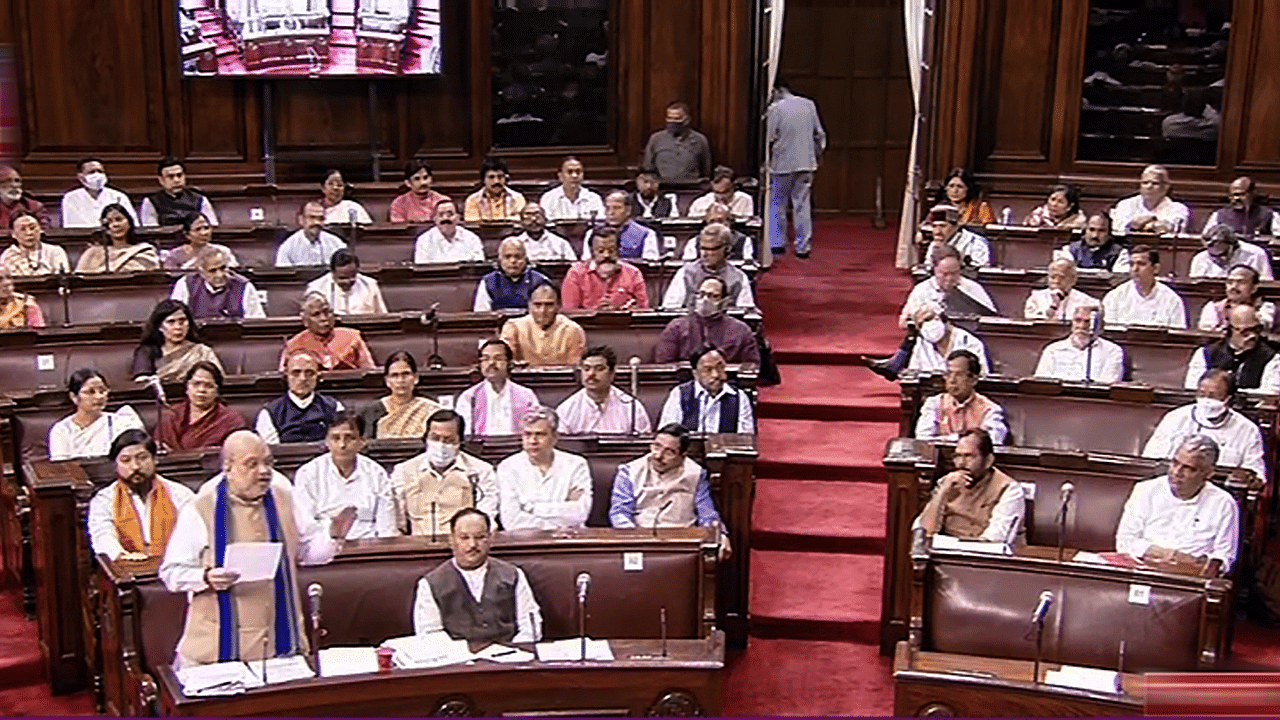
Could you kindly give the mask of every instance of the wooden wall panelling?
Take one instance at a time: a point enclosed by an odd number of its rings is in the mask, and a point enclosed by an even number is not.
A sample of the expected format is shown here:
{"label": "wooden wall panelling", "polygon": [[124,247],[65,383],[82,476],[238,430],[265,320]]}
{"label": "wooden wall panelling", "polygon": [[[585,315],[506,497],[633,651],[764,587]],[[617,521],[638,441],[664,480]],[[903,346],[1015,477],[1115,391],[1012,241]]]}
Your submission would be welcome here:
{"label": "wooden wall panelling", "polygon": [[[1275,131],[1280,124],[1280,49],[1275,42],[1276,31],[1280,28],[1280,6],[1267,0],[1237,0],[1234,12],[1231,47],[1226,88],[1231,103],[1226,110],[1236,109],[1240,112],[1236,130],[1231,138],[1234,152],[1227,159],[1238,162],[1237,171],[1280,173],[1280,135]],[[1232,118],[1231,114],[1224,114],[1224,123]]]}
{"label": "wooden wall panelling", "polygon": [[981,144],[984,169],[1016,167],[1042,171],[1048,170],[1053,114],[1055,107],[1055,82],[1058,40],[1059,1],[1024,2],[999,0],[987,15],[988,25],[985,41],[988,53],[986,67],[991,68],[984,81],[985,92],[979,107],[978,126],[981,130]]}
{"label": "wooden wall panelling", "polygon": [[[647,138],[653,131],[664,127],[666,105],[677,100],[685,102],[690,108],[691,126],[707,135],[714,157],[723,157],[723,139],[717,137],[704,126],[699,86],[704,69],[709,73],[723,72],[726,58],[718,56],[710,66],[702,66],[703,54],[707,51],[701,32],[703,28],[698,3],[676,3],[648,0],[647,31],[643,37],[648,51],[645,67],[652,70],[646,74],[648,86],[643,126],[632,130],[640,143],[632,163],[640,159]],[[634,34],[634,29],[624,30],[624,37],[639,40]],[[641,68],[627,67],[623,72],[636,72]]]}
{"label": "wooden wall panelling", "polygon": [[1085,42],[1088,27],[1089,3],[1065,0],[1061,5],[1057,29],[1056,85],[1053,89],[1053,114],[1051,126],[1050,167],[1056,169],[1068,167],[1074,162],[1077,153],[1084,66]]}
{"label": "wooden wall panelling", "polygon": [[952,167],[969,165],[973,156],[975,105],[974,100],[979,84],[978,49],[982,44],[980,36],[983,16],[987,8],[987,0],[951,0],[937,3],[938,12],[935,28],[934,98],[930,136],[924,141],[933,147],[929,152],[929,164],[923,168],[925,182],[940,179]]}
{"label": "wooden wall panelling", "polygon": [[746,166],[748,150],[747,146],[748,124],[753,122],[751,104],[748,97],[750,82],[750,41],[751,3],[738,0],[705,0],[700,4],[701,48],[700,96],[698,100],[702,132],[707,135],[712,145],[715,162],[729,165],[739,174],[753,173],[755,169]]}

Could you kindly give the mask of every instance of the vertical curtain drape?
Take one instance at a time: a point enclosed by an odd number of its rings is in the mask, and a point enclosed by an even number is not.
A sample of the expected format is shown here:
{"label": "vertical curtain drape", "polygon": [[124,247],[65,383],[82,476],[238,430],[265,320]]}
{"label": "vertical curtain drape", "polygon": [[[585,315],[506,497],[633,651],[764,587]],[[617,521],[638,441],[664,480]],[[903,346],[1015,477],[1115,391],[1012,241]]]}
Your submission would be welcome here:
{"label": "vertical curtain drape", "polygon": [[917,192],[923,187],[922,178],[918,177],[918,161],[920,150],[920,137],[922,101],[922,64],[924,57],[924,50],[926,15],[926,0],[904,0],[904,15],[907,61],[911,81],[915,115],[900,220],[896,259],[896,265],[901,268],[910,267],[912,260],[914,239],[919,212]]}
{"label": "vertical curtain drape", "polygon": [[[768,55],[766,63],[766,86],[761,90],[766,97],[771,97],[774,83],[779,72],[785,15],[786,0],[768,0]],[[761,170],[762,192],[762,205],[769,208],[771,175],[769,169],[771,162],[771,151],[763,116],[760,120],[764,139],[763,158],[763,166]],[[772,255],[768,249],[773,238],[768,237],[770,223],[765,222],[765,230],[766,242],[757,254],[758,261],[766,266],[771,265]]]}

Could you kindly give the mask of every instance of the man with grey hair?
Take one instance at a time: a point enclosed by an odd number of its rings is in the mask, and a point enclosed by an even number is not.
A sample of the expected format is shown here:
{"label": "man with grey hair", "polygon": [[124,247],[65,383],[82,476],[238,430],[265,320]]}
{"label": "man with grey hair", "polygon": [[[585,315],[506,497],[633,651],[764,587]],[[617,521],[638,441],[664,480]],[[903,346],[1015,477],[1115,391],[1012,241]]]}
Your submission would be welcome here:
{"label": "man with grey hair", "polygon": [[1221,560],[1224,574],[1229,572],[1237,554],[1239,531],[1239,510],[1235,500],[1229,492],[1209,482],[1218,460],[1219,448],[1215,441],[1205,435],[1192,435],[1182,441],[1170,460],[1167,475],[1135,483],[1126,503],[1116,533],[1116,551],[1152,564],[1171,563],[1203,564],[1212,559]]}
{"label": "man with grey hair", "polygon": [[555,449],[558,438],[559,419],[555,411],[547,406],[529,408],[523,419],[522,451],[504,459],[497,467],[496,474],[499,493],[499,513],[504,530],[533,529],[551,529],[585,526],[592,504],[592,478],[586,457]]}
{"label": "man with grey hair", "polygon": [[1274,280],[1274,275],[1268,252],[1260,246],[1241,240],[1229,226],[1222,224],[1210,226],[1203,234],[1202,241],[1204,249],[1192,257],[1188,276],[1195,278],[1201,277],[1220,278],[1225,277],[1234,265],[1245,265],[1251,267],[1257,271],[1261,280]]}
{"label": "man with grey hair", "polygon": [[210,244],[201,249],[194,260],[197,273],[187,273],[174,284],[170,298],[187,303],[196,319],[219,318],[266,318],[266,312],[259,292],[249,280],[229,270],[229,257],[223,248]]}
{"label": "man with grey hair", "polygon": [[1067,338],[1048,344],[1041,353],[1034,376],[1071,381],[1095,382],[1108,384],[1120,381],[1123,375],[1124,351],[1120,346],[1100,336],[1104,321],[1104,309],[1096,304],[1084,304],[1076,307],[1071,318],[1071,333]]}
{"label": "man with grey hair", "polygon": [[288,340],[281,354],[280,367],[283,372],[287,358],[299,351],[308,352],[318,359],[324,370],[370,370],[376,367],[373,359],[360,331],[352,328],[336,327],[336,316],[327,298],[322,295],[312,292],[305,295],[301,304],[301,316],[304,329]]}
{"label": "man with grey hair", "polygon": [[712,276],[718,278],[725,284],[729,307],[755,307],[754,299],[749,279],[743,271],[727,261],[732,235],[729,227],[713,222],[704,227],[699,234],[699,258],[684,264],[673,276],[663,299],[663,309],[693,309],[701,283]]}
{"label": "man with grey hair", "polygon": [[1118,201],[1110,212],[1112,226],[1111,233],[1120,236],[1135,232],[1154,233],[1177,233],[1190,225],[1190,210],[1185,204],[1171,200],[1167,195],[1171,184],[1167,169],[1160,165],[1149,165],[1140,173],[1139,194]]}
{"label": "man with grey hair", "polygon": [[0,165],[0,227],[7,228],[12,215],[20,211],[24,211],[34,216],[42,229],[50,227],[50,219],[45,205],[23,189],[21,176],[16,169],[8,165]]}
{"label": "man with grey hair", "polygon": [[[656,232],[650,228],[635,221],[631,216],[630,198],[625,191],[615,190],[607,195],[604,201],[605,223],[618,231],[619,257],[630,260],[641,259],[648,261],[658,261],[661,255],[660,244]],[[591,243],[594,229],[590,229],[584,234],[581,255],[582,260],[588,261],[592,260]]]}
{"label": "man with grey hair", "polygon": [[924,265],[932,267],[937,249],[942,246],[949,245],[957,250],[965,267],[987,267],[992,265],[990,246],[986,238],[960,225],[960,209],[952,205],[937,205],[932,208],[923,226],[931,232],[931,241],[926,251]]}

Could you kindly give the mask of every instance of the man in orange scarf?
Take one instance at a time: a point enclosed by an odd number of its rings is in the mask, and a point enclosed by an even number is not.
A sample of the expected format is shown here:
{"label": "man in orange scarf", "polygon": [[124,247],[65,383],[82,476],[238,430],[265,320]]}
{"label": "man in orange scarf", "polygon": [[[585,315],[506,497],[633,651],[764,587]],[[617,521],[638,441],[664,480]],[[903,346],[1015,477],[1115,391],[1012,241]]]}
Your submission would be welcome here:
{"label": "man in orange scarf", "polygon": [[194,497],[193,491],[178,483],[164,479],[156,474],[156,444],[149,434],[138,428],[120,434],[111,445],[109,456],[116,466],[116,481],[98,491],[89,503],[88,527],[92,549],[95,555],[104,554],[112,560],[144,560],[150,557],[162,557],[181,508]]}

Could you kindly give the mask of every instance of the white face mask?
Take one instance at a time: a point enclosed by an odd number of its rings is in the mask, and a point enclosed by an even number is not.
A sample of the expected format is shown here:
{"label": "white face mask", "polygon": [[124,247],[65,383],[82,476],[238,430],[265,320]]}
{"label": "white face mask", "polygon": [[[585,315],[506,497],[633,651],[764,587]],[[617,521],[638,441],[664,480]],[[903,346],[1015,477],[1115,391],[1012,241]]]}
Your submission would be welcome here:
{"label": "white face mask", "polygon": [[695,313],[702,317],[713,317],[718,316],[721,312],[720,303],[708,298],[701,297],[696,299],[695,306]]}
{"label": "white face mask", "polygon": [[1225,401],[1219,399],[1207,397],[1197,397],[1195,402],[1197,414],[1201,419],[1215,419],[1224,414],[1227,410],[1227,405]]}
{"label": "white face mask", "polygon": [[101,172],[93,172],[86,175],[82,178],[82,182],[86,188],[94,192],[100,192],[106,185],[108,180],[106,174]]}
{"label": "white face mask", "polygon": [[438,441],[428,440],[426,443],[426,453],[428,461],[432,466],[439,468],[447,466],[453,463],[457,456],[459,451],[459,447],[451,444]]}
{"label": "white face mask", "polygon": [[920,328],[920,334],[923,339],[931,343],[936,343],[942,339],[946,332],[946,324],[938,318],[934,318],[924,322]]}

